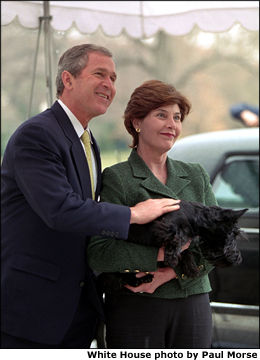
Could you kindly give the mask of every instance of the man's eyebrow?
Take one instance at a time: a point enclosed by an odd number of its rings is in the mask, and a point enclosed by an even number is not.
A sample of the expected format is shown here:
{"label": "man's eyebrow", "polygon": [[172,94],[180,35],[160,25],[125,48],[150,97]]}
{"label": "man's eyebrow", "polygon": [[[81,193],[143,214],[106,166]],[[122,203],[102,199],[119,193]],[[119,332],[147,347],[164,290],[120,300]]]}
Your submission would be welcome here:
{"label": "man's eyebrow", "polygon": [[[94,71],[99,71],[107,73],[109,73],[109,71],[105,68],[100,67],[96,68],[92,71],[96,72]],[[114,72],[112,72],[111,75],[116,79],[117,78],[117,74]]]}

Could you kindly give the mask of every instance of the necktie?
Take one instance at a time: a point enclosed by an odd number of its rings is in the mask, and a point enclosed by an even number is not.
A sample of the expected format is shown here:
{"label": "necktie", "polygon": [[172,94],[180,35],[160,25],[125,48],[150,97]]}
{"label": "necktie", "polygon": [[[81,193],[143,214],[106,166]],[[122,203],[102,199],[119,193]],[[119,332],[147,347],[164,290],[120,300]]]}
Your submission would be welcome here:
{"label": "necktie", "polygon": [[88,164],[90,176],[91,181],[92,197],[94,200],[95,196],[94,187],[93,172],[91,156],[91,152],[90,135],[89,133],[86,129],[81,137],[81,139],[84,145],[85,149],[86,156]]}

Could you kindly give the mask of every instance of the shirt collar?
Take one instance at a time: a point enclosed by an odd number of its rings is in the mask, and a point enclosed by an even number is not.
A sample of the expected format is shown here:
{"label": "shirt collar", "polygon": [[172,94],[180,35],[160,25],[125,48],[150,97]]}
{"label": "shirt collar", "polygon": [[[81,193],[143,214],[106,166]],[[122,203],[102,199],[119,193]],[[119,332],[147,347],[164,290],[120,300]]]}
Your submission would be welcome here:
{"label": "shirt collar", "polygon": [[[67,106],[61,101],[63,100],[58,99],[58,101],[61,106],[69,118],[79,138],[82,136],[85,130],[80,122]],[[88,127],[85,129],[89,132],[90,138],[91,140],[91,135],[89,127]],[[92,144],[92,141],[91,142]]]}

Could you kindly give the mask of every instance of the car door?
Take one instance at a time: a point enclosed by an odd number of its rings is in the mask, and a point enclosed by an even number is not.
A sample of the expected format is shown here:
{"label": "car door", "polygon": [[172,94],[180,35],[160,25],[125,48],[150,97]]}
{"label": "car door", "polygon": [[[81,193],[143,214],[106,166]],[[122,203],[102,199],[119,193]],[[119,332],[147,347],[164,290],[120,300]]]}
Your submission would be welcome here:
{"label": "car door", "polygon": [[258,338],[259,330],[258,316],[259,310],[259,159],[257,154],[250,153],[246,154],[233,154],[227,155],[225,159],[217,169],[212,179],[213,190],[219,205],[226,208],[241,209],[247,208],[248,210],[239,220],[239,227],[247,233],[248,241],[239,241],[238,246],[241,252],[243,260],[239,266],[235,266],[228,268],[215,268],[210,274],[210,279],[213,290],[210,295],[213,313],[214,327],[214,341],[221,347],[226,344],[230,347],[234,347],[238,343],[243,346],[259,347],[259,342]]}

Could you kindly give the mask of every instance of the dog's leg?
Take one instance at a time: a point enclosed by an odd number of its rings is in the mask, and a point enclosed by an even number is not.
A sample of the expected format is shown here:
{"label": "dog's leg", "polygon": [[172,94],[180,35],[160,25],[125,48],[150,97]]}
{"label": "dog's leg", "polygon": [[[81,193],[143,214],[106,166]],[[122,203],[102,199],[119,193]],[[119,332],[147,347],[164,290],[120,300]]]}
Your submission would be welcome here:
{"label": "dog's leg", "polygon": [[188,277],[194,278],[198,276],[199,272],[198,268],[195,261],[194,257],[192,253],[188,248],[187,250],[183,251],[181,255],[180,263],[179,263],[181,267],[184,274]]}

